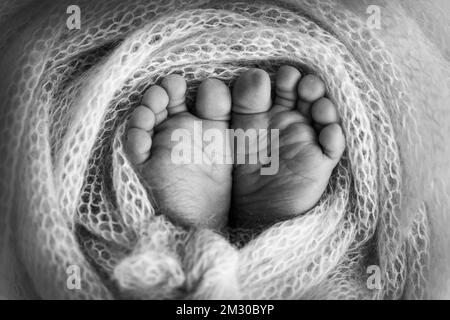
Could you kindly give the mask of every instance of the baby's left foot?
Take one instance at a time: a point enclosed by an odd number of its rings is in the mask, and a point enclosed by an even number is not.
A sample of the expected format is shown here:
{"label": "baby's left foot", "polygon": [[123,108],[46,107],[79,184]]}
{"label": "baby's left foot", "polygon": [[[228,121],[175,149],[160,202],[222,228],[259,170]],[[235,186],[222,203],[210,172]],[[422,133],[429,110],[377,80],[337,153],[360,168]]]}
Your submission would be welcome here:
{"label": "baby's left foot", "polygon": [[[325,190],[332,172],[339,161],[345,148],[345,141],[336,107],[329,99],[325,98],[325,85],[317,76],[309,75],[302,78],[298,70],[289,66],[284,66],[278,71],[275,85],[276,89],[275,102],[271,103],[271,87],[269,75],[261,69],[253,69],[243,74],[236,82],[233,93],[232,120],[232,128],[246,131],[250,129],[275,129],[279,129],[279,146],[275,142],[270,146],[272,162],[277,160],[279,164],[278,170],[271,175],[262,175],[262,164],[237,164],[234,169],[232,206],[235,223],[239,226],[251,226],[270,223],[294,217],[306,212],[316,205]],[[249,134],[249,146],[258,145],[258,136]]]}

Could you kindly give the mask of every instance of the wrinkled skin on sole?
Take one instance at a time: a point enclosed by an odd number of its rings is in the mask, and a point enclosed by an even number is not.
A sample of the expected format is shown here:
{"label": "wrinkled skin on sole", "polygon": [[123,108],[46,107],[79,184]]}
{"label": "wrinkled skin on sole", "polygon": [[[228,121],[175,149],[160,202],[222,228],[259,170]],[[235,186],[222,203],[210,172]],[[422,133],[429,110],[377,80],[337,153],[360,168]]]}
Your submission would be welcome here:
{"label": "wrinkled skin on sole", "polygon": [[[67,30],[67,1],[7,1],[0,3],[0,62],[0,128],[3,134],[0,143],[0,298],[112,298],[116,297],[161,298],[183,297],[183,291],[193,298],[450,298],[450,124],[450,40],[450,3],[444,0],[424,1],[285,0],[277,5],[263,1],[247,6],[241,2],[188,1],[181,5],[179,1],[78,1],[82,15],[81,30]],[[184,231],[157,215],[146,188],[123,155],[121,140],[125,121],[146,86],[179,69],[188,79],[191,92],[201,79],[211,75],[230,82],[247,67],[258,66],[272,71],[285,62],[321,76],[340,112],[347,141],[347,154],[331,180],[329,190],[317,207],[303,217],[271,227],[237,251],[222,237],[207,231]],[[366,268],[372,264],[381,268],[381,288],[373,290],[366,285]],[[67,276],[80,270],[81,290],[70,290]],[[379,9],[379,22],[373,10]]]}

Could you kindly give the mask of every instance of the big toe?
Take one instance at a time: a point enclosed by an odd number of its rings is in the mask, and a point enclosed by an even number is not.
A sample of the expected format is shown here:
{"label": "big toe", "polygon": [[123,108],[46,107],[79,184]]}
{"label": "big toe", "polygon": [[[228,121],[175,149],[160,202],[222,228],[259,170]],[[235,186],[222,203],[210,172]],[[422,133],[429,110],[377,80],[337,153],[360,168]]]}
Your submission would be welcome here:
{"label": "big toe", "polygon": [[210,78],[202,82],[199,87],[196,100],[196,115],[201,118],[207,120],[211,120],[226,121],[230,119],[231,103],[231,97],[230,92],[226,84],[217,79]]}
{"label": "big toe", "polygon": [[262,113],[268,111],[271,106],[271,84],[269,75],[264,71],[260,69],[250,69],[241,75],[236,82],[233,89],[233,105],[232,109],[234,113],[241,114],[249,114]]}

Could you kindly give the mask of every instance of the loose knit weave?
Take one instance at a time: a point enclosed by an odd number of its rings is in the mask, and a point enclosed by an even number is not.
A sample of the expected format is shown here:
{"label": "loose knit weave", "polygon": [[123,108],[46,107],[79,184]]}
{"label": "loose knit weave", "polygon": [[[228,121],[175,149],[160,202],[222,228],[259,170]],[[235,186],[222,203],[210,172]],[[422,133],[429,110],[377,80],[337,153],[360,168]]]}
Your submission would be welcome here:
{"label": "loose knit weave", "polygon": [[[40,1],[16,23],[8,24],[0,38],[0,51],[7,51],[11,38],[21,31],[13,49],[21,55],[1,54],[0,123],[2,138],[0,142],[1,214],[0,230],[5,230],[19,257],[15,263],[22,266],[21,274],[31,283],[30,288],[16,287],[18,294],[30,290],[42,298],[105,299],[119,298],[190,299],[388,299],[425,297],[429,242],[426,206],[419,207],[407,229],[400,227],[402,188],[402,165],[397,141],[390,114],[396,112],[414,117],[404,82],[389,53],[367,25],[350,11],[334,10],[335,2],[326,0],[268,1],[190,1],[101,0],[97,1],[76,1],[82,11],[81,30],[69,30],[66,25],[68,1],[59,1],[57,5]],[[215,77],[229,83],[249,67],[260,67],[272,73],[282,64],[294,65],[305,73],[315,73],[325,81],[329,98],[337,105],[346,137],[347,151],[332,175],[328,188],[317,206],[305,214],[255,233],[245,230],[229,230],[228,234],[220,235],[208,230],[183,230],[156,213],[152,204],[149,189],[127,158],[122,144],[127,118],[139,103],[144,91],[170,73],[181,73],[188,81],[188,100],[192,101],[198,83],[208,77]],[[33,1],[9,1],[0,2],[0,23],[12,18],[18,7]],[[73,291],[67,286],[68,270],[72,265],[80,269],[81,288]],[[368,285],[368,266],[379,267],[380,287]]]}

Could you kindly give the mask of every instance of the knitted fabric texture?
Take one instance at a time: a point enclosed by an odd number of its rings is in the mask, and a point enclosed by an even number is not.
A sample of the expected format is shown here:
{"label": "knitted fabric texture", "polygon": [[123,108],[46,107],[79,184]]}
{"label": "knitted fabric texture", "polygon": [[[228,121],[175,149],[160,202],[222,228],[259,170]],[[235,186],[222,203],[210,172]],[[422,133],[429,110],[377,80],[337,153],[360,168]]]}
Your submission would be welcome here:
{"label": "knitted fabric texture", "polygon": [[[21,55],[9,56],[3,53],[0,66],[2,74],[0,121],[2,133],[0,171],[2,190],[0,201],[1,230],[5,230],[18,255],[17,262],[29,284],[27,288],[16,287],[18,294],[29,289],[42,298],[100,299],[124,298],[152,299],[358,299],[425,298],[429,237],[426,207],[419,206],[407,228],[400,228],[402,189],[402,165],[391,113],[401,113],[414,117],[404,81],[383,44],[364,22],[350,11],[334,15],[335,1],[215,1],[199,0],[185,1],[103,0],[99,1],[77,1],[82,11],[81,30],[69,30],[66,25],[68,1],[39,2],[16,23],[8,26],[0,37],[0,51],[7,51],[11,37],[21,30],[15,49]],[[346,153],[332,175],[326,193],[310,212],[255,233],[248,230],[229,230],[229,234],[221,235],[208,230],[184,230],[154,211],[147,186],[127,158],[122,141],[128,116],[139,103],[144,91],[170,73],[181,73],[188,81],[188,101],[192,102],[198,84],[208,77],[215,77],[229,83],[250,67],[263,68],[272,74],[282,64],[294,65],[304,73],[315,73],[325,81],[329,98],[337,105],[346,137]],[[12,18],[17,6],[25,6],[33,1],[3,1],[0,5],[0,23]],[[73,291],[68,285],[68,270],[79,270],[81,286]],[[380,280],[373,289],[369,284],[367,271],[372,265],[379,269]],[[322,18],[337,28],[333,29],[320,22]]]}

